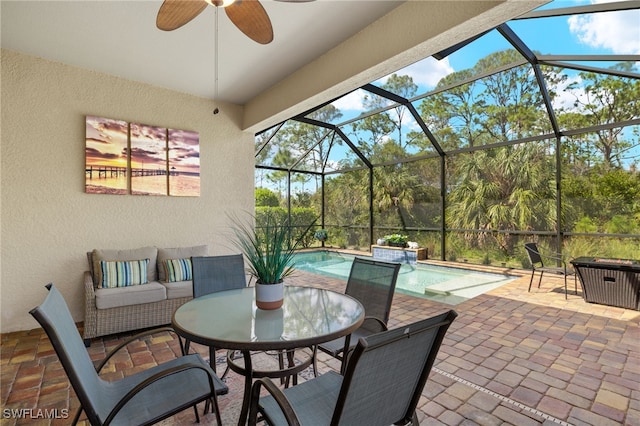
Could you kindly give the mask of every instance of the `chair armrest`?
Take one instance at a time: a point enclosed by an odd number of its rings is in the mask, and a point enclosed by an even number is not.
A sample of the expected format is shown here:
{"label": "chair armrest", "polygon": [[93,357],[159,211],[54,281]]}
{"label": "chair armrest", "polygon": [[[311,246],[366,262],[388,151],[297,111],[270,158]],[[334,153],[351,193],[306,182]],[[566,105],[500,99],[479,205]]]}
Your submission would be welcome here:
{"label": "chair armrest", "polygon": [[215,389],[213,377],[208,367],[202,364],[193,362],[189,362],[160,371],[146,379],[130,390],[116,405],[111,411],[105,420],[104,424],[108,425],[125,405],[140,392],[152,384],[169,376],[192,369],[199,369],[206,373],[211,391],[211,395],[215,398]]}
{"label": "chair armrest", "polygon": [[84,274],[84,284],[85,290],[87,294],[92,296],[95,297],[95,288],[91,274],[89,271],[85,271]]}
{"label": "chair armrest", "polygon": [[[176,334],[174,329],[170,327],[161,327],[141,332],[134,335],[125,340],[111,350],[100,363],[96,366],[96,370],[99,374],[102,369],[107,363],[118,351],[132,342],[139,339],[144,336],[151,335],[162,332],[167,332]],[[181,345],[182,347],[182,341],[180,341]]]}
{"label": "chair armrest", "polygon": [[[84,335],[85,339],[89,339],[96,336],[97,320],[96,291],[90,271],[84,271],[84,300],[85,304],[84,317]],[[87,344],[86,340],[85,344]]]}
{"label": "chair armrest", "polygon": [[85,306],[88,308],[96,309],[96,289],[93,283],[93,278],[91,278],[91,272],[87,271],[84,271],[84,296],[86,301],[91,303]]}
{"label": "chair armrest", "polygon": [[563,265],[565,269],[567,269],[567,265],[565,259],[563,255],[559,253],[548,254],[546,253],[538,252],[538,253],[541,257],[554,260],[558,262],[562,262]]}
{"label": "chair armrest", "polygon": [[274,399],[280,408],[289,426],[300,426],[300,422],[295,412],[284,394],[275,384],[269,377],[265,378],[257,379],[252,388],[250,407],[249,411],[248,424],[255,424],[257,423],[258,406],[262,385]]}
{"label": "chair armrest", "polygon": [[[366,323],[371,324],[373,324],[379,328],[378,332],[379,331],[384,331],[388,330],[388,328],[384,321],[377,317],[371,316],[365,316],[363,323],[360,327],[364,327]],[[369,327],[365,327],[368,331],[372,329]]]}

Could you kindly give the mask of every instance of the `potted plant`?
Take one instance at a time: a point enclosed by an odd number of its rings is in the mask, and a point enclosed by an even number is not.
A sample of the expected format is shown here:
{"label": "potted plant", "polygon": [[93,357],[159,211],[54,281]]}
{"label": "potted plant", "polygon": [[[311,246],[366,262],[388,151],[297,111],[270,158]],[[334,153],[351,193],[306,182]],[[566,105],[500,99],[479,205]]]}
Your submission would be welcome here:
{"label": "potted plant", "polygon": [[284,295],[284,278],[291,275],[294,271],[294,257],[295,251],[301,241],[313,224],[308,227],[295,242],[290,240],[290,229],[288,220],[279,221],[274,214],[268,213],[264,216],[264,223],[258,227],[248,224],[237,219],[233,219],[233,231],[236,238],[234,242],[244,255],[248,266],[247,272],[256,279],[256,305],[261,309],[277,309],[282,306]]}
{"label": "potted plant", "polygon": [[408,241],[408,237],[407,235],[397,234],[391,234],[384,236],[384,238],[389,246],[398,247],[406,247]]}
{"label": "potted plant", "polygon": [[322,242],[324,242],[326,241],[328,237],[328,233],[327,230],[323,229],[318,229],[314,234],[314,238]]}

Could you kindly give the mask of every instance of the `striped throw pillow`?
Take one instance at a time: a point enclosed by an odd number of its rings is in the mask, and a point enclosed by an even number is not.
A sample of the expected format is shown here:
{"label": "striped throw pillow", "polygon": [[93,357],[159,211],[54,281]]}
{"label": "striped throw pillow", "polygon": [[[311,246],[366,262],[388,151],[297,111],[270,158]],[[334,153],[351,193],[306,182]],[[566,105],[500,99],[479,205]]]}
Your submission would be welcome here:
{"label": "striped throw pillow", "polygon": [[100,265],[102,276],[101,288],[108,288],[125,287],[144,284],[148,283],[147,270],[147,266],[150,260],[148,259],[125,261],[100,261]]}
{"label": "striped throw pillow", "polygon": [[165,277],[166,275],[167,282],[175,282],[192,280],[192,264],[190,258],[185,258],[181,259],[168,259],[164,261]]}

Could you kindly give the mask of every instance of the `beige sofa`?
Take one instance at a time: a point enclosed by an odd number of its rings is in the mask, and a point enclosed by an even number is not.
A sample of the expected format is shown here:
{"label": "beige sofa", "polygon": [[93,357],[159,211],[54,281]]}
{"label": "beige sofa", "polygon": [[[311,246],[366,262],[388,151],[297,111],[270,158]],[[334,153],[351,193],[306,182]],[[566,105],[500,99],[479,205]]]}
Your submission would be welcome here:
{"label": "beige sofa", "polygon": [[[184,259],[189,259],[193,256],[208,256],[210,247],[203,245],[190,247],[168,248],[146,247],[128,250],[94,250],[88,253],[89,270],[84,273],[85,305],[84,340],[88,347],[92,338],[117,333],[169,324],[176,309],[193,297],[192,280],[182,280],[183,276],[172,269],[167,270],[168,262]],[[121,265],[134,266],[131,268],[122,267],[114,274],[116,261]],[[138,270],[138,274],[132,273],[130,269]],[[128,272],[122,273],[125,268]]]}

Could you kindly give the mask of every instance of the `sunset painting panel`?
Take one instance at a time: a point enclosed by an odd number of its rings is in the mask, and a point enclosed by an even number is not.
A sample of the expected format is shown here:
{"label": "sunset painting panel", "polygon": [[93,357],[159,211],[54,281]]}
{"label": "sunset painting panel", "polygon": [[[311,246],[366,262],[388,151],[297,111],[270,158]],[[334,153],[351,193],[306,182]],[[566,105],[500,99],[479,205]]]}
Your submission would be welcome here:
{"label": "sunset painting panel", "polygon": [[169,168],[169,195],[174,196],[200,196],[200,170],[199,133],[190,131],[168,129],[168,144],[169,150],[168,154]]}
{"label": "sunset painting panel", "polygon": [[86,116],[85,173],[85,193],[110,194],[128,194],[127,158],[128,122],[92,116]]}
{"label": "sunset painting panel", "polygon": [[141,195],[168,195],[167,156],[167,149],[166,128],[133,123],[130,123],[131,156],[130,162],[131,170],[131,190],[132,194]]}

